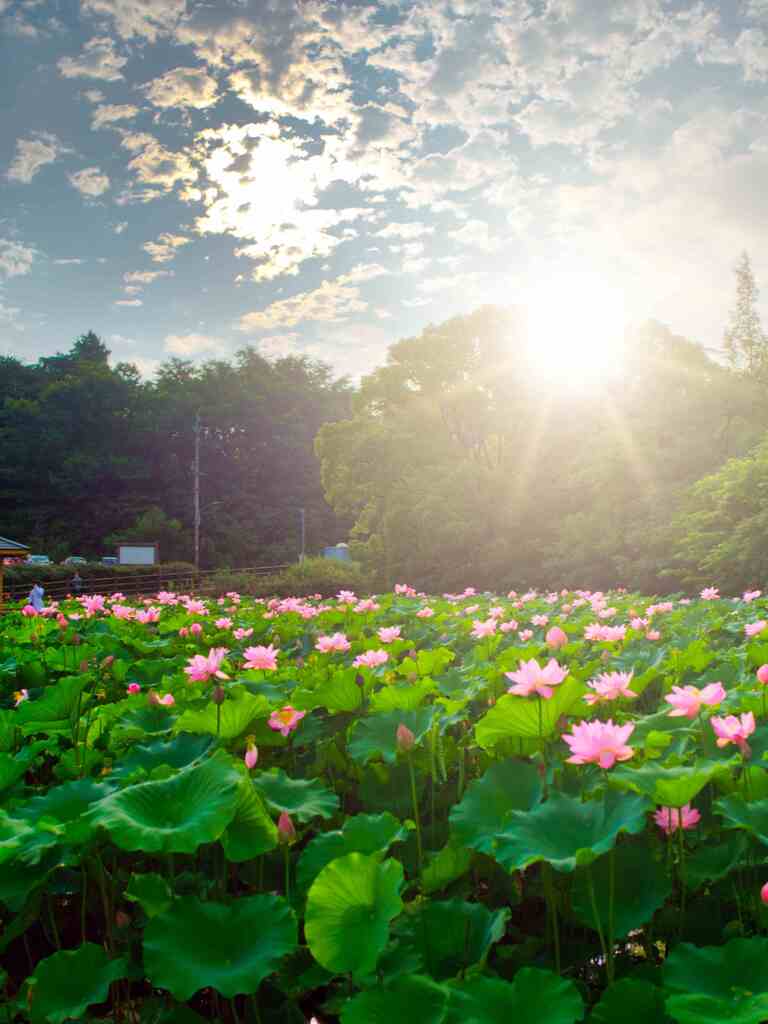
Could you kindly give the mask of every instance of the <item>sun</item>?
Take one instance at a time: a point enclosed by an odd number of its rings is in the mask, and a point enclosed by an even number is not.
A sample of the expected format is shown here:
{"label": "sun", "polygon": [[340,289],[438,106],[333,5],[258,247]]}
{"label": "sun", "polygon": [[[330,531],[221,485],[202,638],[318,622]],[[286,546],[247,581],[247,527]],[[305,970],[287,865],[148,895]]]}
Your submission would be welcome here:
{"label": "sun", "polygon": [[528,291],[525,303],[527,314],[527,352],[532,368],[552,380],[568,386],[578,386],[610,377],[621,364],[627,321],[627,312],[623,293],[605,277],[593,272],[577,270],[571,272],[559,271],[536,284]]}

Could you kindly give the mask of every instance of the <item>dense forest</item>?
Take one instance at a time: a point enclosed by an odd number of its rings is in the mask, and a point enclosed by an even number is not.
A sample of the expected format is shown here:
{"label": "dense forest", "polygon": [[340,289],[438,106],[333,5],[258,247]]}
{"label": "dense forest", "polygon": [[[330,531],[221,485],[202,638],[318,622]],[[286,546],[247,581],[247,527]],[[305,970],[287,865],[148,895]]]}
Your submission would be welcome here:
{"label": "dense forest", "polygon": [[109,352],[94,333],[86,334],[67,352],[26,365],[8,356],[0,360],[0,531],[54,557],[107,553],[119,537],[160,541],[164,560],[192,557],[192,469],[196,415],[201,421],[202,565],[237,567],[295,559],[299,549],[299,507],[306,508],[308,552],[350,536],[354,552],[382,586],[403,579],[427,588],[542,586],[638,587],[650,592],[668,592],[716,582],[731,591],[767,582],[768,406],[764,401],[768,348],[756,311],[756,286],[746,256],[737,268],[737,296],[721,360],[656,322],[628,334],[613,370],[583,387],[554,386],[545,368],[532,364],[516,312],[486,307],[391,345],[386,362],[354,388],[324,364],[293,356],[270,362],[248,347],[227,362],[168,361],[149,383],[129,364],[109,365]]}

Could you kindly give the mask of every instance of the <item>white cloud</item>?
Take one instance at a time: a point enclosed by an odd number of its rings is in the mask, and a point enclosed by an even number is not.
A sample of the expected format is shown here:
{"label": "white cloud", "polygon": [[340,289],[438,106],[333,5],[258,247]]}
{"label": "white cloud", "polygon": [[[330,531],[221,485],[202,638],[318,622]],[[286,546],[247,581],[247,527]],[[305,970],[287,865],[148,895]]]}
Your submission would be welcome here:
{"label": "white cloud", "polygon": [[156,241],[150,241],[143,244],[142,249],[149,254],[153,262],[158,263],[163,263],[168,262],[174,259],[178,248],[182,247],[192,241],[188,237],[165,232],[159,235]]}
{"label": "white cloud", "polygon": [[172,355],[184,358],[189,358],[204,355],[220,355],[228,351],[228,346],[222,339],[192,332],[184,335],[167,335],[164,341],[164,350]]}
{"label": "white cloud", "polygon": [[16,145],[16,152],[7,172],[7,179],[26,184],[30,183],[39,170],[48,164],[53,162],[61,155],[70,151],[59,141],[56,136],[48,132],[35,132],[30,139],[18,139]]}
{"label": "white cloud", "polygon": [[357,285],[386,273],[385,268],[375,265],[358,265],[348,273],[333,280],[323,282],[318,288],[272,303],[263,310],[250,312],[242,316],[236,328],[243,331],[256,330],[269,330],[281,327],[291,327],[304,322],[313,321],[340,322],[354,314],[366,312],[369,304],[361,298],[360,289]]}
{"label": "white cloud", "polygon": [[257,344],[258,350],[261,355],[270,360],[277,359],[296,354],[299,350],[298,342],[300,337],[299,333],[284,333],[286,334],[273,335],[260,339]]}
{"label": "white cloud", "polygon": [[88,90],[84,90],[81,95],[89,102],[93,104],[100,103],[106,98],[103,92],[97,89],[90,89]]}
{"label": "white cloud", "polygon": [[185,12],[186,0],[81,0],[81,13],[112,19],[117,32],[122,38],[130,39],[138,37],[154,43],[161,36],[169,34]]}
{"label": "white cloud", "polygon": [[114,305],[124,307],[139,307],[143,305],[142,299],[134,298],[132,299],[123,299],[115,300]]}
{"label": "white cloud", "polygon": [[110,178],[97,167],[88,167],[68,175],[69,183],[83,195],[90,197],[98,197],[108,190],[110,186]]}
{"label": "white cloud", "polygon": [[128,225],[128,221],[123,221],[115,224],[113,228],[114,233],[119,235],[123,233],[127,229]]}
{"label": "white cloud", "polygon": [[59,258],[52,261],[55,265],[81,265],[86,261],[81,258]]}
{"label": "white cloud", "polygon": [[8,306],[4,304],[2,298],[0,298],[0,323],[4,323],[11,326],[17,326],[18,315],[22,310],[18,307]]}
{"label": "white cloud", "polygon": [[142,87],[148,98],[156,107],[163,108],[189,107],[199,109],[205,109],[215,104],[218,100],[217,81],[203,69],[178,67],[147,83]]}
{"label": "white cloud", "polygon": [[94,131],[121,121],[130,120],[140,112],[140,108],[131,104],[106,104],[95,107],[90,125]]}
{"label": "white cloud", "polygon": [[66,78],[87,77],[112,81],[123,79],[122,69],[127,63],[127,58],[116,52],[113,40],[108,37],[95,37],[84,44],[81,54],[77,57],[65,56],[58,61],[58,67],[61,74]]}
{"label": "white cloud", "polygon": [[[129,133],[123,136],[121,143],[123,147],[137,153],[128,163],[128,169],[134,172],[139,183],[159,186],[164,190],[171,190],[178,183],[189,183],[195,181],[198,176],[198,171],[185,153],[168,150],[154,137],[145,133]],[[137,196],[141,202],[163,194],[155,189],[148,197],[146,192]],[[136,197],[137,193],[125,193],[132,197]]]}
{"label": "white cloud", "polygon": [[158,270],[156,271],[137,271],[127,272],[123,274],[123,281],[130,286],[144,285],[149,284],[160,278],[170,277],[174,276],[174,271],[170,270]]}
{"label": "white cloud", "polygon": [[38,253],[33,247],[27,246],[9,239],[0,238],[0,272],[7,277],[22,276],[29,273]]}

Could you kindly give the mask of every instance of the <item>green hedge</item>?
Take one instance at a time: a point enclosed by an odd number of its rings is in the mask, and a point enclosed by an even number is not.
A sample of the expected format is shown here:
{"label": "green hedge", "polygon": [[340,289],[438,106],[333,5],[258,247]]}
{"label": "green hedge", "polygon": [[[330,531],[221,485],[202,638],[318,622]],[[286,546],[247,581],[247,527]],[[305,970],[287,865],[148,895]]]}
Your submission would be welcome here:
{"label": "green hedge", "polygon": [[36,581],[42,582],[69,581],[77,571],[84,581],[91,579],[118,580],[122,578],[152,574],[169,574],[195,571],[192,564],[184,562],[170,562],[155,566],[106,566],[99,563],[88,563],[84,565],[16,565],[3,567],[3,576],[7,586],[31,584]]}
{"label": "green hedge", "polygon": [[230,590],[256,597],[267,597],[308,596],[319,592],[325,597],[333,596],[343,589],[352,590],[361,595],[371,592],[372,581],[358,563],[319,558],[305,559],[304,565],[296,565],[274,574],[258,576],[242,573],[222,571],[211,576],[205,582],[206,592],[224,593]]}

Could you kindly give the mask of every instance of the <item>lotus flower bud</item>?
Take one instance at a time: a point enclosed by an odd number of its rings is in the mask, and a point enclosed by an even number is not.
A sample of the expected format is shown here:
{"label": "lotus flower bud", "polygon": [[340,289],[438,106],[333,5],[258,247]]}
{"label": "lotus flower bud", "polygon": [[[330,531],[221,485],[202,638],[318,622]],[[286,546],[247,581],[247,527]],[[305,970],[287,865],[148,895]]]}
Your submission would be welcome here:
{"label": "lotus flower bud", "polygon": [[202,625],[196,622],[189,625],[189,632],[191,635],[198,636],[202,633],[203,629]]}
{"label": "lotus flower bud", "polygon": [[568,644],[568,636],[559,626],[552,626],[545,635],[545,641],[548,647],[557,650]]}
{"label": "lotus flower bud", "polygon": [[291,818],[287,812],[283,811],[279,817],[277,828],[278,832],[278,839],[281,844],[290,844],[296,840],[296,831]]}
{"label": "lotus flower bud", "polygon": [[155,690],[150,690],[147,695],[147,701],[150,706],[155,706],[159,705],[160,701],[159,696]]}
{"label": "lotus flower bud", "polygon": [[113,655],[108,655],[101,661],[100,668],[102,672],[107,672],[111,667],[115,659]]}
{"label": "lotus flower bud", "polygon": [[247,768],[251,770],[255,767],[258,761],[258,749],[253,741],[253,737],[249,737],[248,739],[246,751],[244,757],[244,762]]}
{"label": "lotus flower bud", "polygon": [[404,752],[409,752],[415,745],[415,737],[413,732],[406,726],[402,722],[397,726],[396,735],[398,749]]}
{"label": "lotus flower bud", "polygon": [[763,684],[768,684],[768,664],[764,664],[759,667],[756,674],[759,681]]}
{"label": "lotus flower bud", "polygon": [[213,690],[211,698],[214,703],[218,705],[222,704],[226,698],[226,692],[222,686],[218,685]]}
{"label": "lotus flower bud", "polygon": [[768,905],[768,881],[761,887],[761,899],[764,904]]}
{"label": "lotus flower bud", "polygon": [[141,685],[136,682],[131,682],[128,686],[126,691],[128,695],[135,695],[141,691]]}
{"label": "lotus flower bud", "polygon": [[80,672],[84,673],[88,671],[90,666],[90,663],[88,659],[84,659],[80,664],[79,668]]}

